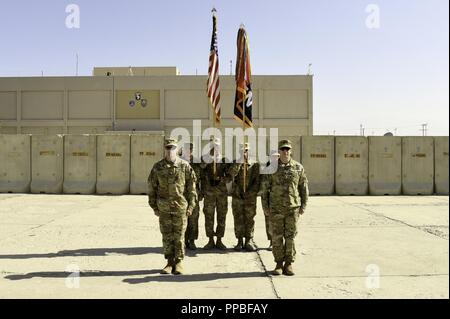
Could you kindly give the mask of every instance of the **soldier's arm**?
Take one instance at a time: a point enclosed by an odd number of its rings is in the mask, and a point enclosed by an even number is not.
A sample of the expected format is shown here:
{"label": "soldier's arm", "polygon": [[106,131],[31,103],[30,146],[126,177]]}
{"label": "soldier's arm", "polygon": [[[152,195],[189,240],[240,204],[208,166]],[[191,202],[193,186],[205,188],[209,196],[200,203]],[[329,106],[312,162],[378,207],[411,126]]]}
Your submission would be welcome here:
{"label": "soldier's arm", "polygon": [[300,178],[298,186],[298,190],[301,197],[301,208],[304,212],[305,211],[307,204],[309,196],[309,192],[308,183],[307,177],[304,169],[302,167],[301,175],[300,173]]}
{"label": "soldier's arm", "polygon": [[203,199],[202,186],[202,177],[203,171],[200,165],[198,165],[194,171],[196,174],[196,180],[197,178],[196,187],[197,191],[198,201],[200,201]]}
{"label": "soldier's arm", "polygon": [[190,165],[187,165],[185,171],[185,194],[188,205],[187,211],[192,212],[195,207],[197,199],[197,195],[195,187],[196,183],[196,177],[194,172]]}
{"label": "soldier's arm", "polygon": [[147,183],[148,187],[148,202],[150,207],[154,210],[156,215],[158,213],[157,200],[158,181],[155,168],[153,167],[150,174],[149,175]]}
{"label": "soldier's arm", "polygon": [[271,183],[270,179],[270,175],[269,175],[266,174],[261,177],[261,201],[264,212],[267,212],[269,209],[270,208],[269,201],[270,183]]}
{"label": "soldier's arm", "polygon": [[256,196],[257,195],[259,191],[261,186],[261,182],[260,167],[259,163],[255,163],[252,173],[252,174],[250,177],[251,179],[248,191],[252,196]]}

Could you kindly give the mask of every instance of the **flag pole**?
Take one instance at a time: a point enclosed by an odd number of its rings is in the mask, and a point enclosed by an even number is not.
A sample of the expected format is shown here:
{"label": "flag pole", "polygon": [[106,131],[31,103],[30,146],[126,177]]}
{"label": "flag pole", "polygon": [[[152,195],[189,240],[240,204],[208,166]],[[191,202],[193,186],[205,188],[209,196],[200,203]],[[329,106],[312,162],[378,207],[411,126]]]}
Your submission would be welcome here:
{"label": "flag pole", "polygon": [[[243,124],[243,154],[244,158],[243,183],[243,191],[245,194],[246,190],[247,166],[247,162],[244,155],[245,150],[246,136],[244,132],[245,132],[245,124],[246,116],[245,112],[246,102],[246,92],[244,87],[243,100],[242,106]],[[243,61],[240,62],[243,63],[244,67],[244,82],[245,84],[246,66],[246,55],[243,54]],[[242,45],[243,53],[245,53],[246,47],[245,38],[244,36],[243,41],[244,42]],[[245,25],[241,24],[241,28],[245,31],[244,26]]]}
{"label": "flag pole", "polygon": [[[216,180],[217,171],[216,156],[215,142],[216,136],[215,134],[216,130],[216,113],[214,107],[213,110],[213,125],[214,129],[213,142],[213,172],[214,180]],[[217,11],[214,6],[212,10],[213,19],[217,19],[216,13]],[[214,22],[217,23],[217,22],[218,21]]]}
{"label": "flag pole", "polygon": [[246,190],[246,184],[247,166],[247,160],[246,160],[244,155],[245,151],[246,136],[245,133],[245,121],[246,117],[245,113],[245,109],[246,93],[244,93],[243,98],[243,140],[243,151],[244,161],[243,180],[243,191],[245,194]]}

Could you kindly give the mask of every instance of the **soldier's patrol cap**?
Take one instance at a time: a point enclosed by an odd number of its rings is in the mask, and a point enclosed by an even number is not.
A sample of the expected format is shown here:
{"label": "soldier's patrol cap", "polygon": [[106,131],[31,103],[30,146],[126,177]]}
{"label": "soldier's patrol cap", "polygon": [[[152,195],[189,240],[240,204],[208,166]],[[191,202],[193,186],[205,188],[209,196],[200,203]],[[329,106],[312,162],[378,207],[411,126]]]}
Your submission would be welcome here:
{"label": "soldier's patrol cap", "polygon": [[279,142],[279,146],[278,149],[280,150],[284,148],[287,148],[292,149],[292,142],[289,140],[282,140]]}
{"label": "soldier's patrol cap", "polygon": [[246,151],[248,151],[250,149],[249,144],[250,143],[241,143],[240,145],[240,149]]}
{"label": "soldier's patrol cap", "polygon": [[178,141],[176,139],[168,138],[169,139],[165,139],[165,141],[164,146],[167,147],[165,148],[174,146],[177,147],[178,145]]}
{"label": "soldier's patrol cap", "polygon": [[220,139],[218,138],[210,138],[210,142],[213,142],[214,145],[219,146],[221,145]]}

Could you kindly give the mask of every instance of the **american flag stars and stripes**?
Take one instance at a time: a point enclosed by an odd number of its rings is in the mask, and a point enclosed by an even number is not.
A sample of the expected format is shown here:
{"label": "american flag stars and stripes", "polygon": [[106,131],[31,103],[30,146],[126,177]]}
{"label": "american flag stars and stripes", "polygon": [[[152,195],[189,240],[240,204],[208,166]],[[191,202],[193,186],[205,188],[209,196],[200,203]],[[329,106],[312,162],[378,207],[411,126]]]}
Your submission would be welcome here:
{"label": "american flag stars and stripes", "polygon": [[213,28],[211,45],[209,61],[209,65],[207,87],[207,95],[214,112],[215,122],[220,124],[221,120],[220,93],[219,72],[219,58],[218,54],[217,31],[217,18],[215,12],[217,11],[213,8]]}

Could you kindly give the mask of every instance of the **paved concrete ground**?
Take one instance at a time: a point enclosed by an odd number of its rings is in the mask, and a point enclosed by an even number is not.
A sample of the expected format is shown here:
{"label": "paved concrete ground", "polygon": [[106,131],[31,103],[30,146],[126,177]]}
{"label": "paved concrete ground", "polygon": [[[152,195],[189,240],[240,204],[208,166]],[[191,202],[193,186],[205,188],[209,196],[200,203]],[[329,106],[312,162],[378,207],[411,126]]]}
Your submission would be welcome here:
{"label": "paved concrete ground", "polygon": [[[449,198],[441,196],[413,197],[312,197],[306,214],[301,217],[299,234],[297,241],[298,260],[295,264],[296,277],[272,277],[267,273],[274,268],[272,253],[266,250],[268,243],[265,237],[264,219],[259,205],[256,221],[256,242],[260,249],[254,253],[235,252],[231,249],[225,252],[197,250],[186,258],[185,265],[188,274],[182,276],[160,275],[159,271],[164,264],[157,218],[148,206],[146,196],[107,196],[0,194],[0,298],[449,298]],[[230,206],[225,243],[231,248],[235,241],[233,230],[233,219]],[[204,218],[200,215],[201,235],[198,244],[205,245]],[[67,277],[79,267],[81,279]]]}

